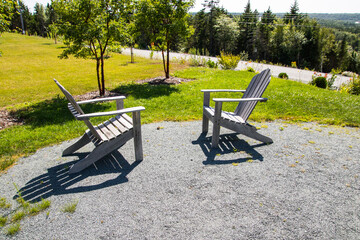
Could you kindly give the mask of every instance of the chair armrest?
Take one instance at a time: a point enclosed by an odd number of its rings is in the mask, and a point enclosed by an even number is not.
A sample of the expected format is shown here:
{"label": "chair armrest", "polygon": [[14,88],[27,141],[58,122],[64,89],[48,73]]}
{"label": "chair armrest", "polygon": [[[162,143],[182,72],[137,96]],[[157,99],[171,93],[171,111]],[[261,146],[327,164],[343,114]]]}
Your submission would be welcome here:
{"label": "chair armrest", "polygon": [[242,90],[228,89],[202,89],[201,92],[241,92],[243,93],[247,90]]}
{"label": "chair armrest", "polygon": [[76,103],[81,104],[85,104],[89,103],[102,102],[108,101],[121,100],[127,98],[124,96],[117,96],[115,97],[99,98],[95,99],[80,101]]}
{"label": "chair armrest", "polygon": [[265,102],[269,99],[265,98],[242,98],[238,99],[232,98],[213,98],[213,101],[216,102],[238,102],[255,101]]}
{"label": "chair armrest", "polygon": [[79,120],[83,120],[88,119],[92,117],[108,116],[113,115],[118,115],[131,112],[137,112],[141,111],[146,109],[145,108],[141,106],[137,107],[135,107],[127,108],[119,110],[106,112],[98,112],[96,113],[82,114],[75,117]]}

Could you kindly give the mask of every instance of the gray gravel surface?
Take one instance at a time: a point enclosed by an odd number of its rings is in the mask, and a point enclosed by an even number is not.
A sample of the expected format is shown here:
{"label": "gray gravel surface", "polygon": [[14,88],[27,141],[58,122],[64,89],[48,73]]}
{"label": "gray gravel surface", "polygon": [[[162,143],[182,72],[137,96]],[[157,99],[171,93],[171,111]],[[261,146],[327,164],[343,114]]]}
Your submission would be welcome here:
{"label": "gray gravel surface", "polygon": [[[51,207],[38,215],[27,217],[21,221],[21,230],[13,237],[5,236],[2,229],[0,239],[360,239],[360,134],[359,129],[323,126],[313,123],[289,124],[279,121],[268,123],[255,123],[261,128],[260,132],[273,138],[274,144],[266,145],[222,129],[220,149],[214,151],[209,149],[211,130],[207,136],[200,135],[202,122],[165,122],[143,125],[144,160],[140,163],[134,162],[134,152],[132,139],[120,149],[79,174],[68,176],[66,167],[91,150],[91,146],[83,148],[78,155],[61,158],[61,152],[75,140],[39,150],[33,155],[22,159],[5,174],[0,175],[0,195],[12,203],[12,211],[18,205],[13,199],[16,195],[14,184],[21,188],[24,199],[35,201],[44,198],[51,200]],[[78,200],[76,211],[72,214],[63,212],[64,205]],[[0,209],[3,214],[11,214],[9,210]]]}

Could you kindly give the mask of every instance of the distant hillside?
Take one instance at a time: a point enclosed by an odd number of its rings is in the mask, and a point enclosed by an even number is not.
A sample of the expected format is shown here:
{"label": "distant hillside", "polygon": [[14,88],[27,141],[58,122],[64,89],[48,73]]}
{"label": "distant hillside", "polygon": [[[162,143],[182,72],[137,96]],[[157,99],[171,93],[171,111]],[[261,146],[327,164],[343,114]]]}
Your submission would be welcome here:
{"label": "distant hillside", "polygon": [[309,17],[314,18],[321,20],[333,20],[347,22],[356,23],[356,22],[360,23],[360,13],[349,14],[345,13],[336,13],[331,14],[323,13],[311,13],[307,14]]}
{"label": "distant hillside", "polygon": [[[318,23],[322,26],[330,28],[333,28],[344,31],[357,34],[360,34],[360,13],[307,13],[308,16],[317,20]],[[283,18],[285,14],[285,13],[275,13],[276,17]],[[243,13],[229,13],[232,15],[240,15]]]}
{"label": "distant hillside", "polygon": [[[320,20],[330,20],[346,22],[355,24],[357,21],[360,25],[360,13],[303,13],[306,14],[311,18],[314,18]],[[287,13],[273,13],[277,16],[281,18]],[[242,13],[235,12],[231,12],[228,14],[235,15],[241,15]],[[192,13],[195,14],[197,13]],[[260,15],[262,14],[261,12]]]}

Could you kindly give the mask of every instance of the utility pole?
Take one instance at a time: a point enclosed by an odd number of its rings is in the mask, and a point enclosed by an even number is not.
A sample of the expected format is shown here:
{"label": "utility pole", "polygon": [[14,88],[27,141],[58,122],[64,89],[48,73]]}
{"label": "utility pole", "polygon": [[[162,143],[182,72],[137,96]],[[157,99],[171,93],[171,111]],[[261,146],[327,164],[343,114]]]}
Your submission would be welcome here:
{"label": "utility pole", "polygon": [[20,0],[18,0],[18,3],[19,7],[18,11],[20,14],[20,18],[22,29],[22,34],[25,35],[24,23],[23,20],[22,11],[20,3]]}

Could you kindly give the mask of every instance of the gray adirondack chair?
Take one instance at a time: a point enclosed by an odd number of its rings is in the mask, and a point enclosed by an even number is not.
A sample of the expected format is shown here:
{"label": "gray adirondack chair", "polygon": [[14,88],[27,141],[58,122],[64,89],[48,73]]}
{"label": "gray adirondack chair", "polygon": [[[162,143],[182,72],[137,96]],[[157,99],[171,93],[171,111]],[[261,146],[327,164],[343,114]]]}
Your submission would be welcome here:
{"label": "gray adirondack chair", "polygon": [[[265,143],[271,143],[273,142],[271,138],[264,136],[258,133],[256,127],[250,125],[247,121],[258,101],[263,102],[267,101],[267,99],[262,97],[262,95],[269,83],[271,78],[270,70],[266,69],[253,77],[249,85],[246,90],[216,89],[210,89],[200,90],[204,93],[203,106],[203,115],[202,132],[207,134],[209,125],[209,120],[213,123],[212,148],[217,148],[219,143],[220,127],[221,126]],[[210,92],[239,92],[244,93],[242,98],[212,98],[215,103],[215,108],[209,106],[210,100]],[[223,102],[240,102],[234,112],[230,112],[222,111],[222,106]]]}
{"label": "gray adirondack chair", "polygon": [[[77,162],[70,168],[69,173],[76,173],[84,169],[123,145],[132,138],[134,138],[135,156],[136,161],[143,161],[143,156],[141,130],[140,112],[146,108],[139,106],[140,107],[123,108],[123,104],[124,96],[110,97],[76,102],[72,96],[58,81],[54,79],[55,82],[66,97],[69,102],[67,107],[77,120],[82,120],[87,125],[88,129],[78,141],[63,151],[63,155],[68,155],[73,153],[92,141],[95,146],[94,150],[85,157]],[[85,114],[79,105],[83,104],[116,100],[117,111],[102,112]],[[96,126],[92,125],[89,119],[93,117],[106,116],[110,116],[114,115],[116,116]],[[132,119],[126,113],[132,112]]]}

